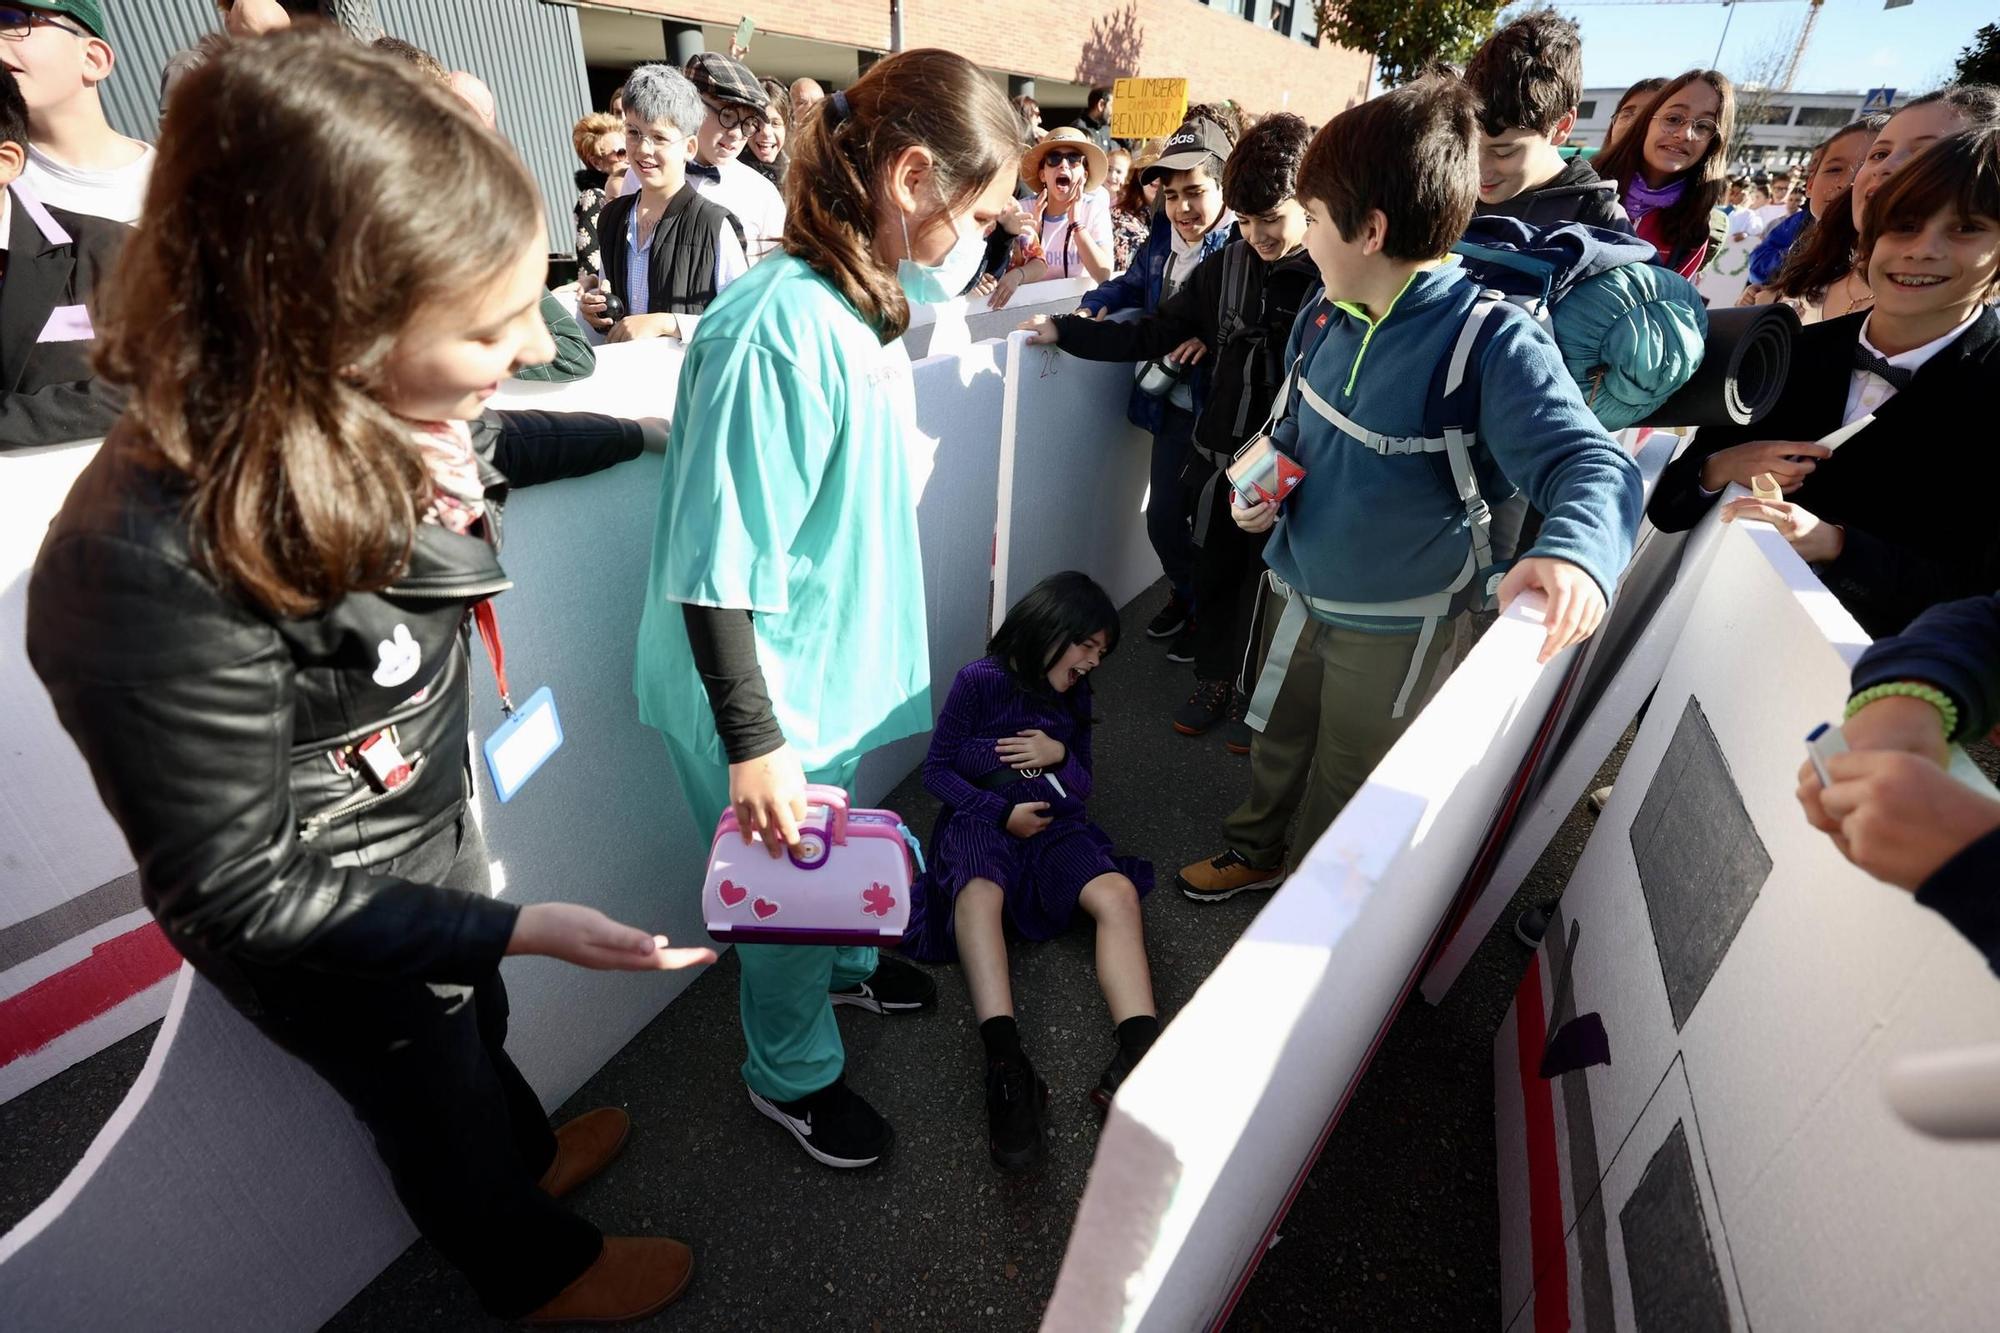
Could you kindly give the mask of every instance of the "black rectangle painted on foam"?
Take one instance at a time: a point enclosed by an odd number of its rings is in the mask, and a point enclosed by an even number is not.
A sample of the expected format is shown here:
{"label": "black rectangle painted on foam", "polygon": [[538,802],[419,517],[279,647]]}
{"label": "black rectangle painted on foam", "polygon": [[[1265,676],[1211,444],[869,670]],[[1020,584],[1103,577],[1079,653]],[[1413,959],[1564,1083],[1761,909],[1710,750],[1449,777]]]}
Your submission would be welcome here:
{"label": "black rectangle painted on foam", "polygon": [[1632,847],[1676,1030],[1682,1029],[1729,950],[1771,870],[1773,863],[1746,809],[1718,743],[1697,699],[1691,695],[1629,832]]}
{"label": "black rectangle painted on foam", "polygon": [[1728,1333],[1730,1322],[1726,1294],[1704,1216],[1683,1122],[1676,1121],[1664,1144],[1656,1152],[1618,1213],[1635,1325],[1641,1333]]}

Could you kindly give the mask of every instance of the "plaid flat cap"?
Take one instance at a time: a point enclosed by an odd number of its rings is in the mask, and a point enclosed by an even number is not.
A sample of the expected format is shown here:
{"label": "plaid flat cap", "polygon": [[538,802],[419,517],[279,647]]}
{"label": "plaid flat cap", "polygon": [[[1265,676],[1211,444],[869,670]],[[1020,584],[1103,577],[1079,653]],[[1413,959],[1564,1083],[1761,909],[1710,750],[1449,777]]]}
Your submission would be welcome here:
{"label": "plaid flat cap", "polygon": [[749,68],[725,54],[713,52],[702,52],[688,62],[684,72],[699,94],[715,101],[763,110],[768,105],[769,97]]}

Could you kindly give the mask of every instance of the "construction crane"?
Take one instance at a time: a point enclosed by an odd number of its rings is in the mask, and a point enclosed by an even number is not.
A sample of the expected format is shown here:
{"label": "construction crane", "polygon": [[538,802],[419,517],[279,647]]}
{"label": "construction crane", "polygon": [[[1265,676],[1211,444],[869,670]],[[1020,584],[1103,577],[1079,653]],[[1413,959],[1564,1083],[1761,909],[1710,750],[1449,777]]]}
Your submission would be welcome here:
{"label": "construction crane", "polygon": [[[1642,5],[1675,4],[1722,5],[1727,11],[1724,28],[1711,66],[1718,64],[1736,5],[1766,3],[1796,3],[1796,0],[1557,0],[1560,7],[1580,5]],[[1776,92],[1790,92],[1821,10],[1824,0],[1807,0],[1809,10],[1781,77],[1776,86]],[[1887,7],[1896,7],[1893,2]]]}

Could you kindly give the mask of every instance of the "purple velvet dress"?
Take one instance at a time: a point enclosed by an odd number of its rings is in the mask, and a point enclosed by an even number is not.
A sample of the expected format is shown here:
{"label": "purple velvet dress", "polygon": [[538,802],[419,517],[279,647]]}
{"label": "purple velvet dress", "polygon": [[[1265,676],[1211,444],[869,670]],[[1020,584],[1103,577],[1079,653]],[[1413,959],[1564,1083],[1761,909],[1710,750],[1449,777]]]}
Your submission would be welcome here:
{"label": "purple velvet dress", "polygon": [[[955,678],[922,769],[924,787],[944,803],[928,849],[928,869],[913,890],[911,920],[903,951],[930,962],[955,960],[954,902],[958,891],[974,879],[985,878],[1002,886],[1007,917],[1024,938],[1041,941],[1062,933],[1071,923],[1083,888],[1108,872],[1127,875],[1143,896],[1153,886],[1153,868],[1148,860],[1114,855],[1111,839],[1086,818],[1084,805],[1092,786],[1089,683],[1084,680],[1063,696],[1043,697],[1024,690],[1000,662],[983,658],[963,668]],[[1065,761],[1045,775],[1019,777],[997,791],[979,785],[980,776],[1006,767],[995,748],[998,741],[1029,729],[1040,729],[1066,747]],[[1052,824],[1030,839],[1015,838],[1003,825],[1015,804],[1047,801]]]}

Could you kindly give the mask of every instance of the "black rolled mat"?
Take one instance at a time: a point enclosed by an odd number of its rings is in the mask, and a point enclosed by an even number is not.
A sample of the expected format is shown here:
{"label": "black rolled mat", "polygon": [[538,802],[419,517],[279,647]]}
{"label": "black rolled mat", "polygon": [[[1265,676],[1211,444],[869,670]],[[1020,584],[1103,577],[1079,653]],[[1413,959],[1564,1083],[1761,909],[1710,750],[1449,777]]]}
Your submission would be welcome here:
{"label": "black rolled mat", "polygon": [[1704,360],[1694,377],[1639,424],[1690,427],[1755,424],[1775,406],[1788,375],[1795,336],[1801,324],[1794,310],[1786,304],[1710,309]]}

